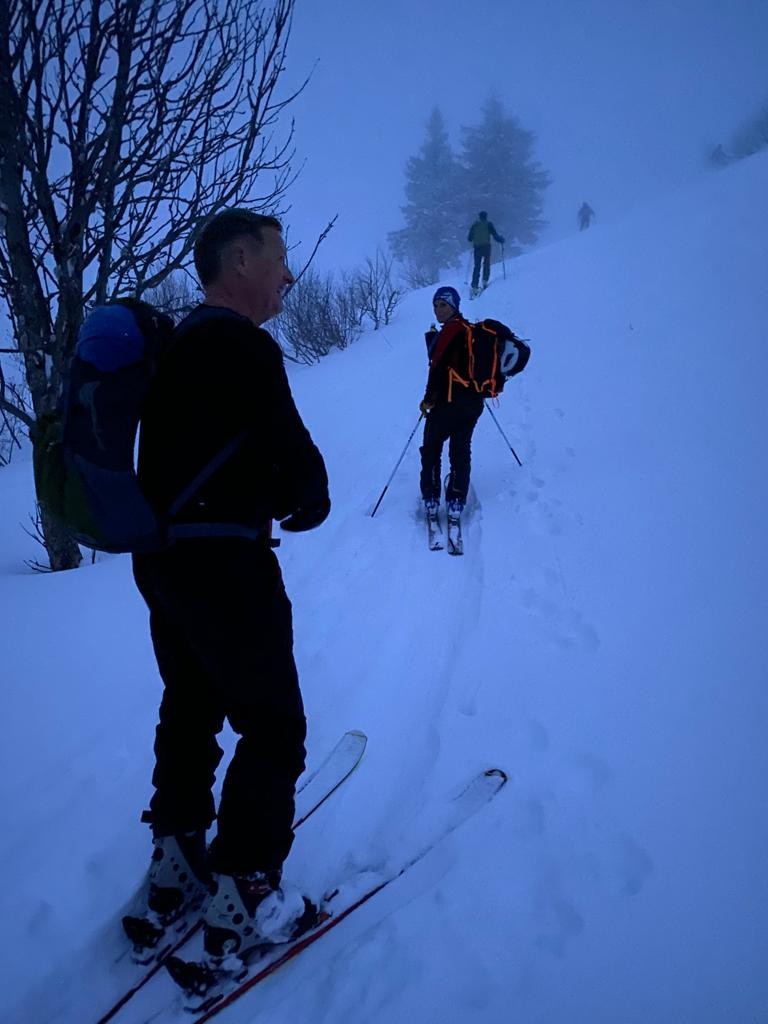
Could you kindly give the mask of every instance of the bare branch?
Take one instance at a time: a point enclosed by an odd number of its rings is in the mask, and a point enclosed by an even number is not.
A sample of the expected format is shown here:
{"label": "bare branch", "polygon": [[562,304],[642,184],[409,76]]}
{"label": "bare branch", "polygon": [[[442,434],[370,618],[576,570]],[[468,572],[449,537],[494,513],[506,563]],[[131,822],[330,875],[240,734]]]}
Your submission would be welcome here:
{"label": "bare branch", "polygon": [[311,253],[306,263],[299,273],[295,276],[294,285],[300,281],[302,277],[312,262],[321,244],[329,234],[334,226],[339,216],[337,212],[319,236]]}

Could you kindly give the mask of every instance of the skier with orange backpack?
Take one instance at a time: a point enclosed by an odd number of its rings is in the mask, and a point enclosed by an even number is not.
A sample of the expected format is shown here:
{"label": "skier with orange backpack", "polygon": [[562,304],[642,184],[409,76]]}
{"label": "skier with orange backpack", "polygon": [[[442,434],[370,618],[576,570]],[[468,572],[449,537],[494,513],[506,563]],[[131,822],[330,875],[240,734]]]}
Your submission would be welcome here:
{"label": "skier with orange backpack", "polygon": [[448,440],[450,469],[446,485],[449,554],[461,554],[460,516],[466,503],[470,478],[472,433],[483,410],[485,398],[494,398],[501,392],[507,377],[522,370],[529,359],[530,348],[499,321],[487,320],[472,325],[460,312],[460,296],[454,287],[439,287],[433,297],[434,314],[440,329],[434,324],[425,336],[429,361],[429,373],[424,397],[419,407],[426,418],[422,445],[420,486],[428,525],[430,548],[437,550],[442,548],[439,508],[441,489],[441,463],[443,446]]}

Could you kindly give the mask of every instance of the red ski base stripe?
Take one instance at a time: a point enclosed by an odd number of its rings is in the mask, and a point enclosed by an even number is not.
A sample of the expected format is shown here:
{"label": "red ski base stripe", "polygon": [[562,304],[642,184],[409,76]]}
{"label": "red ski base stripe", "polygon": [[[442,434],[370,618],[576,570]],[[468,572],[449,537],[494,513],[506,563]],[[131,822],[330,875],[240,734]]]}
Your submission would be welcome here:
{"label": "red ski base stripe", "polygon": [[118,1013],[164,966],[166,959],[174,955],[202,928],[202,919],[198,919],[193,926],[180,937],[175,944],[168,947],[158,955],[157,960],[137,982],[134,986],[127,991],[118,1002],[114,1004],[110,1010],[98,1020],[95,1024],[106,1024],[114,1018]]}
{"label": "red ski base stripe", "polygon": [[343,921],[349,915],[402,875],[407,869],[408,865],[395,875],[391,876],[366,893],[337,916],[330,917],[328,921],[299,940],[277,958],[225,996],[219,997],[215,1003],[200,1016],[194,1019],[193,1024],[204,1024],[257,984],[262,981]]}

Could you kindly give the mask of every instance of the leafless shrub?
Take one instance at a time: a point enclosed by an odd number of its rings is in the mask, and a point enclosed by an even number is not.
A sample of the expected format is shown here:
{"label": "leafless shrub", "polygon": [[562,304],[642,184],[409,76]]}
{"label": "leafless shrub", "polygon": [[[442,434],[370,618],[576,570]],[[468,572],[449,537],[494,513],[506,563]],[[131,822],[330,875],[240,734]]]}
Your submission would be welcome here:
{"label": "leafless shrub", "polygon": [[429,286],[435,283],[437,275],[432,269],[427,269],[416,260],[407,259],[402,262],[400,271],[403,280],[409,289],[417,289]]}
{"label": "leafless shrub", "polygon": [[362,316],[356,296],[355,282],[345,277],[337,284],[332,274],[322,275],[310,268],[296,282],[287,295],[283,312],[273,323],[273,329],[286,357],[292,361],[307,364],[315,363],[334,349],[345,349],[362,334]]}
{"label": "leafless shrub", "polygon": [[[46,545],[40,506],[36,502],[34,514],[29,515],[30,527],[23,527],[24,532],[43,548],[44,552],[46,549]],[[44,573],[53,571],[49,564],[33,559],[25,559],[25,564],[35,572]]]}
{"label": "leafless shrub", "polygon": [[169,315],[177,322],[194,308],[200,302],[199,289],[189,274],[183,270],[171,275],[154,288],[147,290],[142,297],[163,312]]}
{"label": "leafless shrub", "polygon": [[402,297],[403,291],[392,282],[393,259],[379,247],[373,259],[367,257],[365,268],[356,272],[353,279],[355,298],[361,314],[370,320],[375,331],[382,325],[388,325],[397,306]]}

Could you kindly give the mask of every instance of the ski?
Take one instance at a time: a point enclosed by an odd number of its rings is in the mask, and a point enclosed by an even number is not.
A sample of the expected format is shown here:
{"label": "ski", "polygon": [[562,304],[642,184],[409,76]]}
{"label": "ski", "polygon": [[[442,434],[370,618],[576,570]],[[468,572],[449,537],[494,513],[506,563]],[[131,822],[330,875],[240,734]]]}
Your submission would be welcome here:
{"label": "ski", "polygon": [[428,543],[429,550],[434,551],[442,550],[444,546],[443,533],[439,517],[439,510],[432,512],[427,512],[426,516]]}
{"label": "ski", "polygon": [[[316,942],[424,858],[444,839],[497,795],[508,780],[506,773],[497,767],[479,773],[448,803],[439,823],[431,829],[431,835],[397,866],[375,880],[355,887],[353,879],[347,887],[342,886],[328,894],[321,905],[320,922],[315,928],[287,945],[256,949],[253,954],[255,962],[251,964],[245,959],[244,966],[249,972],[245,979],[219,981],[219,990],[199,995],[201,1001],[184,1007],[197,1015],[192,1024],[204,1024]],[[167,961],[166,966],[174,980],[194,978],[196,965],[174,958]],[[208,968],[201,966],[201,977]]]}
{"label": "ski", "polygon": [[463,555],[463,541],[461,529],[461,522],[460,515],[452,514],[448,512],[448,539],[447,550],[450,555],[458,556]]}
{"label": "ski", "polygon": [[[297,828],[316,812],[328,799],[351,775],[360,763],[366,748],[367,738],[365,734],[352,729],[343,735],[319,766],[305,778],[297,789],[295,818],[293,828]],[[153,962],[132,987],[128,989],[95,1024],[107,1024],[161,970],[168,958],[177,954],[201,930],[202,922],[199,917],[194,920],[190,917],[181,931],[175,930],[173,939],[156,953]]]}
{"label": "ski", "polygon": [[302,781],[297,790],[294,829],[302,824],[324,804],[349,777],[357,767],[362,759],[367,745],[367,737],[362,731],[350,730],[342,736],[320,765]]}

